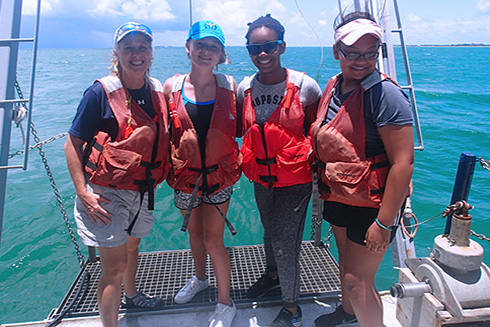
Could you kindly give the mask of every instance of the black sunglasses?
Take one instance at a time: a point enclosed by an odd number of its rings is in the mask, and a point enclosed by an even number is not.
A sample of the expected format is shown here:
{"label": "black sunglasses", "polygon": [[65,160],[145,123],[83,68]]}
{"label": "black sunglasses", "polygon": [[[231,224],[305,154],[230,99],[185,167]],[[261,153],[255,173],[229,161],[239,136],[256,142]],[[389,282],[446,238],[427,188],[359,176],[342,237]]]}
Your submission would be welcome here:
{"label": "black sunglasses", "polygon": [[370,60],[377,59],[379,56],[379,51],[362,54],[354,52],[346,52],[343,50],[337,45],[337,49],[341,52],[344,57],[349,60],[356,60],[361,57],[364,57],[365,60]]}
{"label": "black sunglasses", "polygon": [[283,40],[278,40],[276,41],[272,41],[262,44],[250,44],[246,45],[248,51],[250,55],[257,55],[263,52],[267,53],[268,54],[275,52],[280,44],[282,44]]}

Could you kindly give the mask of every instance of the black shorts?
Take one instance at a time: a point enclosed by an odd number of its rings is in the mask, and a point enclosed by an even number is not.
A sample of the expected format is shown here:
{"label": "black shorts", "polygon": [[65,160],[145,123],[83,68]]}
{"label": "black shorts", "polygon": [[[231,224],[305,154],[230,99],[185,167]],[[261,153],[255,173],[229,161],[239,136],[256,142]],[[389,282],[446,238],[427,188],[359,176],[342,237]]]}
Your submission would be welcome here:
{"label": "black shorts", "polygon": [[[368,229],[376,219],[380,208],[358,207],[336,202],[325,201],[324,203],[323,218],[332,225],[346,228],[346,235],[348,239],[356,243],[365,246],[365,236]],[[396,231],[396,227],[393,227],[390,242],[393,240]],[[396,221],[398,221],[398,216]]]}

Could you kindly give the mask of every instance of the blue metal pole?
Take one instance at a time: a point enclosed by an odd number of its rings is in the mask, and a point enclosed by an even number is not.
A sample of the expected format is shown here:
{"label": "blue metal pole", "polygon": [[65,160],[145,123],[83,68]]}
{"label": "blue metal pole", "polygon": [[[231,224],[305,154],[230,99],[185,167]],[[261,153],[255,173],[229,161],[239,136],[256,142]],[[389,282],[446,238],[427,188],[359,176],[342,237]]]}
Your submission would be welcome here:
{"label": "blue metal pole", "polygon": [[[469,194],[471,184],[476,161],[476,156],[468,152],[463,152],[461,154],[453,190],[453,192],[450,204],[451,205],[458,201],[463,200],[467,201]],[[452,214],[448,215],[444,234],[449,235],[451,230]]]}

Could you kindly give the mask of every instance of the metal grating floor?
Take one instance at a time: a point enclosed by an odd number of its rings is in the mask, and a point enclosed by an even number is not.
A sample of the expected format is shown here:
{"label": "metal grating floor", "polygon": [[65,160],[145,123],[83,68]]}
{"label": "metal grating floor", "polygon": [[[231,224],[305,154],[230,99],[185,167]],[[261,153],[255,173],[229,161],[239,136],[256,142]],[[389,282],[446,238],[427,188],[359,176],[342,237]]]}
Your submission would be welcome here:
{"label": "metal grating floor", "polygon": [[[137,288],[152,296],[159,296],[165,300],[165,311],[169,312],[192,308],[194,309],[214,307],[217,296],[216,284],[210,261],[208,257],[207,269],[210,280],[210,287],[197,294],[192,301],[186,304],[177,304],[173,302],[173,297],[176,293],[194,273],[192,256],[190,250],[178,250],[176,251],[169,251],[145,253],[140,253],[137,277]],[[316,298],[330,298],[335,301],[340,296],[340,286],[338,266],[327,248],[314,246],[312,241],[304,241],[302,245],[300,264],[301,270],[301,294],[300,301]],[[263,245],[228,247],[231,264],[231,296],[239,308],[241,303],[262,302],[274,304],[281,303],[280,289],[273,290],[260,299],[251,300],[246,297],[246,291],[261,275],[265,268]],[[98,281],[100,276],[100,261],[87,262],[63,300],[59,308],[52,311],[47,319],[51,319],[64,310],[76,295],[84,272],[88,271],[90,275],[90,283],[85,295],[80,302],[74,305],[67,314],[67,317],[87,316],[98,315],[96,294]],[[119,312],[138,312],[121,308]]]}

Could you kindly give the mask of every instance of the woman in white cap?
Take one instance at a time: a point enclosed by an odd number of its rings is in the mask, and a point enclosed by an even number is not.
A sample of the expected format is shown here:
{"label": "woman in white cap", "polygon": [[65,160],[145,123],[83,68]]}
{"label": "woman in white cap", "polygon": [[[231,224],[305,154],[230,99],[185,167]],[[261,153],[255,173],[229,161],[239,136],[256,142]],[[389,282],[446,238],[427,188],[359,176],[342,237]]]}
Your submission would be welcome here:
{"label": "woman in white cap", "polygon": [[345,16],[339,16],[334,25],[335,32],[333,50],[334,57],[339,61],[341,72],[328,82],[318,109],[317,119],[312,129],[312,143],[318,162],[320,193],[324,202],[324,217],[332,226],[338,250],[343,303],[332,313],[320,316],[315,321],[315,327],[326,327],[358,321],[361,327],[383,327],[382,305],[375,286],[375,275],[391,240],[403,204],[409,192],[414,159],[412,120],[409,102],[404,92],[387,76],[375,69],[382,39],[382,30],[369,13],[355,12]]}
{"label": "woman in white cap", "polygon": [[115,34],[112,64],[112,74],[98,80],[86,90],[78,108],[65,145],[66,161],[76,190],[75,215],[78,233],[85,245],[97,247],[101,261],[101,273],[97,293],[98,306],[103,327],[117,327],[121,293],[121,283],[124,282],[124,304],[125,308],[162,309],[164,304],[162,298],[152,297],[136,289],[135,281],[138,261],[138,247],[141,239],[150,233],[153,221],[154,188],[167,176],[169,147],[168,114],[161,82],[148,76],[152,60],[152,32],[146,25],[130,22],[120,25]]}
{"label": "woman in white cap", "polygon": [[218,295],[216,309],[210,320],[210,327],[230,327],[236,313],[236,308],[230,296],[230,283],[231,273],[229,257],[223,241],[224,228],[233,186],[241,176],[241,158],[235,138],[237,125],[235,101],[236,83],[233,77],[212,72],[218,64],[226,62],[225,39],[222,30],[216,23],[209,21],[197,21],[190,29],[185,46],[191,65],[190,73],[169,78],[164,85],[164,90],[172,114],[171,123],[171,156],[172,166],[167,182],[174,190],[174,204],[180,209],[184,219],[183,230],[188,228],[190,244],[194,261],[195,273],[175,296],[174,301],[178,303],[187,303],[200,291],[209,287],[209,279],[206,272],[207,253],[209,253],[217,283]]}

